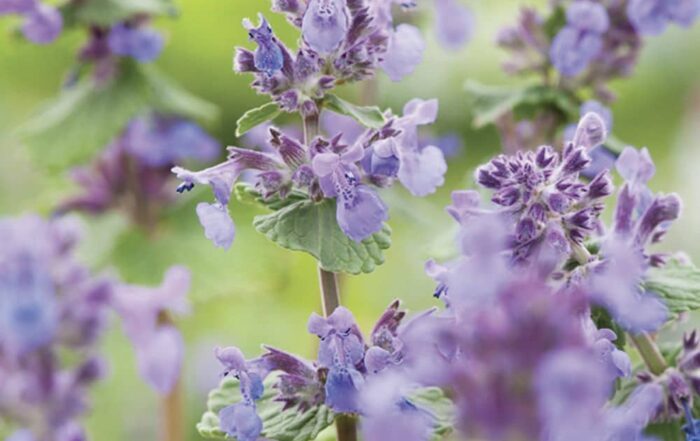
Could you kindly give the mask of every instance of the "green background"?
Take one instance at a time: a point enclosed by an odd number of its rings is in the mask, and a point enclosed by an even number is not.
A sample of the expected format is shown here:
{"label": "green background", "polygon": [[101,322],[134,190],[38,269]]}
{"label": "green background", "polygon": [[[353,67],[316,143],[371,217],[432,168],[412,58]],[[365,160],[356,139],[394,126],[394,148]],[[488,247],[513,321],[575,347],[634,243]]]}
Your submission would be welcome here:
{"label": "green background", "polygon": [[[316,341],[305,331],[308,314],[319,309],[315,264],[309,256],[280,249],[250,228],[252,217],[263,212],[253,207],[234,203],[230,208],[238,229],[235,244],[228,253],[214,248],[204,237],[193,210],[196,202],[210,198],[209,189],[200,189],[178,199],[151,238],[131,229],[117,212],[98,219],[86,219],[86,237],[80,253],[91,266],[135,283],[158,284],[166,267],[175,263],[187,264],[193,270],[192,315],[179,321],[188,344],[184,373],[186,391],[188,439],[199,439],[193,426],[204,408],[206,391],[218,382],[218,367],[212,354],[215,345],[238,345],[250,356],[256,355],[262,342],[312,357]],[[343,277],[343,300],[355,313],[361,326],[367,331],[390,300],[400,297],[413,312],[436,304],[431,297],[433,284],[423,273],[423,262],[430,257],[447,257],[452,251],[453,222],[444,211],[451,190],[472,187],[472,168],[499,150],[499,141],[493,129],[471,130],[467,102],[462,86],[467,78],[491,84],[512,84],[517,81],[503,75],[499,67],[506,55],[494,46],[495,34],[502,25],[513,22],[521,2],[506,0],[468,0],[478,19],[474,40],[459,52],[446,51],[435,43],[429,1],[418,19],[429,41],[425,60],[415,73],[398,85],[380,74],[377,102],[398,111],[411,97],[440,98],[440,114],[433,133],[459,132],[467,146],[460,156],[450,160],[447,183],[435,196],[417,200],[398,187],[381,194],[392,209],[393,246],[386,254],[387,262],[371,275]],[[685,203],[683,219],[675,225],[664,247],[684,250],[700,258],[700,241],[696,227],[700,220],[700,37],[700,24],[689,31],[673,27],[662,36],[649,39],[634,77],[612,84],[620,99],[614,106],[616,136],[637,147],[648,146],[659,168],[651,186],[660,191],[680,193]],[[11,37],[12,19],[0,20],[0,212],[3,216],[32,212],[49,213],[52,207],[76,189],[64,173],[44,169],[11,134],[42,102],[56,93],[84,36],[81,31],[69,31],[50,47],[35,46]],[[252,78],[232,73],[233,46],[249,45],[241,20],[267,10],[269,2],[261,0],[183,0],[177,19],[160,19],[156,25],[166,33],[169,45],[155,64],[190,91],[220,106],[221,118],[208,128],[223,145],[235,145],[235,121],[244,111],[266,101],[247,86]],[[108,378],[95,388],[87,425],[92,439],[103,441],[156,439],[158,398],[139,380],[130,348],[115,319],[104,349],[111,366]],[[296,33],[280,15],[265,13],[282,39],[293,44]],[[356,99],[359,91],[347,88],[341,93]]]}

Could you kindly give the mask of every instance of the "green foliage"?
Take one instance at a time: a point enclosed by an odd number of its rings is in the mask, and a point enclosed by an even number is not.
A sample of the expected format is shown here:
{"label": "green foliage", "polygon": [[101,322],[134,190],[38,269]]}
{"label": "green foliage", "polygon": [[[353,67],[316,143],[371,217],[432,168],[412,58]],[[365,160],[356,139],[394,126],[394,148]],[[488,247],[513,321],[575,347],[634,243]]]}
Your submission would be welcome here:
{"label": "green foliage", "polygon": [[594,307],[591,311],[591,317],[598,329],[602,329],[606,328],[614,331],[617,336],[617,340],[614,343],[618,349],[623,350],[626,344],[626,333],[613,319],[605,309],[598,307]]}
{"label": "green foliage", "polygon": [[669,309],[673,313],[678,313],[700,309],[700,270],[692,264],[683,264],[674,258],[663,267],[650,269],[644,283],[644,288],[648,291],[658,294],[664,301]]}
{"label": "green foliage", "polygon": [[77,22],[82,24],[93,25],[108,26],[112,24],[132,17],[139,14],[156,15],[168,15],[172,16],[176,15],[176,8],[171,0],[87,0],[89,1],[71,2],[61,9],[68,23],[73,23]]}
{"label": "green foliage", "polygon": [[380,109],[375,106],[357,106],[332,94],[327,94],[324,99],[323,103],[323,107],[334,112],[351,117],[364,126],[370,128],[379,129],[385,125],[386,119]]}
{"label": "green foliage", "polygon": [[142,113],[152,110],[204,120],[211,120],[216,117],[217,111],[215,107],[188,93],[151,66],[143,66],[125,59],[120,68],[120,72],[114,79],[104,84],[97,84],[88,77],[72,87],[62,90],[58,96],[47,104],[19,130],[19,134],[34,152],[43,165],[62,168],[86,161],[121,133],[130,119]]}
{"label": "green foliage", "polygon": [[276,211],[294,203],[304,200],[308,200],[308,195],[304,193],[295,190],[290,192],[283,198],[279,197],[279,192],[268,198],[264,198],[255,188],[254,186],[248,183],[238,182],[234,187],[234,194],[238,201],[244,203],[260,205],[271,210]]}
{"label": "green foliage", "polygon": [[565,25],[567,20],[566,15],[566,9],[562,6],[557,6],[552,12],[550,16],[544,24],[543,28],[544,28],[545,33],[551,41]]}
{"label": "green foliage", "polygon": [[433,436],[434,440],[442,439],[445,435],[452,433],[454,429],[454,404],[445,394],[442,389],[435,387],[431,387],[418,390],[412,394],[407,398],[418,407],[429,411],[435,419],[435,424]]}
{"label": "green foliage", "polygon": [[259,107],[251,109],[244,113],[237,121],[236,136],[239,137],[246,133],[250,130],[261,124],[274,119],[281,113],[281,110],[276,103],[270,102]]}
{"label": "green foliage", "polygon": [[473,123],[476,128],[481,128],[496,121],[509,112],[514,112],[518,117],[531,116],[543,109],[551,109],[559,112],[568,119],[572,120],[576,118],[579,112],[577,100],[563,91],[547,86],[537,85],[515,88],[484,85],[470,80],[465,85],[465,89],[469,96],[473,118]]}
{"label": "green foliage", "polygon": [[[273,400],[278,392],[273,386],[277,378],[274,374],[265,380],[265,390],[261,399],[256,402],[258,414],[263,422],[262,437],[277,441],[310,441],[315,439],[321,431],[332,424],[334,420],[334,414],[326,405],[321,405],[302,412],[295,408],[283,410],[283,404]],[[197,429],[201,436],[206,438],[225,439],[226,435],[220,430],[218,414],[220,410],[229,405],[242,401],[238,380],[231,378],[224,378],[218,388],[211,391],[207,401],[207,410],[197,425]]]}
{"label": "green foliage", "polygon": [[383,251],[391,246],[390,229],[387,225],[379,232],[359,243],[348,238],[338,226],[336,218],[336,204],[334,200],[325,200],[319,203],[308,200],[301,200],[268,215],[258,216],[254,219],[254,227],[272,241],[287,249],[307,252],[316,258],[322,268],[328,271],[355,274],[372,272],[376,267],[384,262]]}

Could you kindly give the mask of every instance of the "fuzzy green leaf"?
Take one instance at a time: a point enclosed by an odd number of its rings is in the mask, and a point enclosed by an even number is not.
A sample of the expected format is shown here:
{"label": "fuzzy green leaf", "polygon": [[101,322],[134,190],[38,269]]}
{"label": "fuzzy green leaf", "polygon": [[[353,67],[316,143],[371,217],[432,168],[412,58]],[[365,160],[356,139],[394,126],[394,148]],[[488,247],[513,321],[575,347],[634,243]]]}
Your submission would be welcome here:
{"label": "fuzzy green leaf", "polygon": [[[272,375],[265,380],[265,390],[261,399],[256,402],[258,414],[263,422],[262,437],[277,441],[313,441],[321,431],[333,423],[335,415],[329,408],[324,405],[318,406],[302,412],[295,408],[283,410],[283,404],[273,400],[278,392],[273,386],[276,380],[276,376]],[[220,422],[218,416],[219,411],[225,407],[242,401],[238,380],[231,378],[224,378],[218,388],[210,392],[207,403],[207,409],[197,426],[200,435],[206,438],[221,439],[227,438],[224,432],[219,428]]]}
{"label": "fuzzy green leaf", "polygon": [[108,26],[140,14],[153,15],[167,15],[174,16],[177,12],[176,8],[171,0],[89,0],[81,2],[71,2],[64,7],[62,11],[67,18],[68,23],[75,21],[85,24],[92,25]]}
{"label": "fuzzy green leaf", "polygon": [[669,262],[663,267],[650,269],[644,283],[645,289],[658,295],[662,298],[671,312],[678,313],[700,309],[700,269],[691,264],[686,266],[674,259]]}
{"label": "fuzzy green leaf", "polygon": [[509,112],[513,112],[520,117],[533,115],[546,108],[555,110],[572,119],[578,116],[578,105],[575,99],[560,90],[545,86],[537,85],[515,88],[484,85],[470,80],[465,85],[465,89],[468,94],[473,116],[473,123],[476,128],[481,128],[496,121]]}
{"label": "fuzzy green leaf", "polygon": [[254,227],[271,240],[284,248],[309,253],[319,261],[319,265],[327,271],[355,274],[372,272],[376,267],[384,262],[383,251],[391,246],[390,229],[387,225],[379,232],[359,243],[348,238],[340,229],[336,220],[336,205],[334,200],[325,200],[319,203],[306,200],[294,203],[268,215],[258,216],[254,219]]}
{"label": "fuzzy green leaf", "polygon": [[236,135],[238,138],[255,127],[261,124],[274,119],[282,112],[276,103],[270,102],[259,107],[248,110],[237,122]]}
{"label": "fuzzy green leaf", "polygon": [[450,434],[454,429],[454,404],[444,393],[442,389],[434,387],[420,389],[409,395],[408,399],[418,407],[428,411],[435,419],[435,425],[433,435],[434,440],[442,439],[446,435]]}
{"label": "fuzzy green leaf", "polygon": [[364,126],[370,128],[378,129],[385,125],[386,119],[380,109],[375,106],[358,106],[344,100],[333,94],[327,94],[324,99],[323,104],[324,108],[343,115],[351,117]]}
{"label": "fuzzy green leaf", "polygon": [[216,108],[184,91],[151,66],[142,66],[126,60],[121,66],[121,72],[115,79],[99,86],[88,77],[73,87],[64,90],[52,101],[47,104],[29,121],[19,129],[19,135],[35,153],[40,162],[48,166],[60,168],[86,161],[121,133],[131,118],[148,111],[152,110],[211,121],[216,115]]}

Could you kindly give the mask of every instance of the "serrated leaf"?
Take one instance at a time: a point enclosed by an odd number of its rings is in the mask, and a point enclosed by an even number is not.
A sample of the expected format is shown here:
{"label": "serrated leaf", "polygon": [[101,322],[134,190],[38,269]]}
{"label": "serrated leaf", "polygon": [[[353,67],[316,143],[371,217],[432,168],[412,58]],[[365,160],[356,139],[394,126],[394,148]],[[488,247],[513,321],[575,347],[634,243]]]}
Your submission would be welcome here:
{"label": "serrated leaf", "polygon": [[578,114],[578,105],[575,99],[564,92],[547,86],[537,85],[515,88],[484,85],[470,80],[464,86],[469,96],[473,118],[473,123],[476,128],[481,128],[496,121],[509,112],[516,112],[520,117],[535,114],[545,108],[555,109],[570,118],[575,118]]}
{"label": "serrated leaf", "polygon": [[358,243],[348,238],[340,229],[336,220],[336,200],[325,200],[319,203],[308,200],[297,202],[269,215],[257,216],[254,220],[254,227],[271,240],[284,248],[307,252],[317,259],[321,267],[327,271],[355,274],[372,272],[376,267],[384,262],[383,251],[391,246],[390,229],[386,224],[381,231]]}
{"label": "serrated leaf", "polygon": [[151,15],[174,15],[178,12],[171,0],[88,0],[80,2],[72,2],[62,8],[65,16],[67,16],[70,22],[76,21],[84,24],[93,25],[108,26],[140,14]]}
{"label": "serrated leaf", "polygon": [[265,199],[255,188],[255,186],[248,183],[238,182],[234,187],[234,194],[237,200],[243,203],[259,205],[274,211],[276,211],[300,201],[309,199],[308,195],[302,192],[294,190],[290,191],[284,198],[280,198],[279,192]]}
{"label": "serrated leaf", "polygon": [[[295,408],[283,410],[283,404],[274,400],[277,392],[274,387],[277,377],[273,375],[264,380],[265,390],[261,399],[256,402],[258,414],[263,422],[262,437],[277,441],[313,441],[321,431],[332,424],[335,417],[332,411],[324,405],[318,406],[302,412]],[[220,422],[218,416],[219,411],[227,406],[242,401],[238,380],[231,378],[224,378],[218,388],[211,391],[207,403],[207,409],[197,425],[198,432],[205,438],[226,439],[226,435],[219,427]]]}
{"label": "serrated leaf", "polygon": [[251,109],[244,113],[242,117],[237,120],[236,136],[239,137],[255,127],[261,124],[274,119],[282,112],[278,105],[272,102],[270,102],[259,107]]}
{"label": "serrated leaf", "polygon": [[62,90],[56,98],[48,103],[29,121],[19,129],[19,135],[35,153],[40,162],[48,166],[61,168],[86,161],[121,133],[130,119],[149,110],[157,110],[161,112],[208,120],[216,116],[216,108],[184,91],[151,66],[143,66],[125,59],[120,67],[121,71],[111,82],[99,85],[88,78],[70,88]]}
{"label": "serrated leaf", "polygon": [[380,109],[375,106],[357,106],[332,94],[327,94],[324,99],[323,104],[324,108],[343,115],[351,117],[364,126],[370,128],[379,129],[385,125],[386,119]]}
{"label": "serrated leaf", "polygon": [[431,387],[418,390],[409,395],[408,400],[420,408],[428,411],[435,419],[435,425],[432,440],[438,440],[454,431],[454,403],[447,397],[442,389],[435,387]]}
{"label": "serrated leaf", "polygon": [[678,313],[700,309],[700,270],[692,264],[686,265],[682,264],[675,259],[670,261],[664,266],[660,268],[651,268],[648,272],[644,284],[644,288],[648,291],[655,293],[663,299],[669,310],[673,313]]}

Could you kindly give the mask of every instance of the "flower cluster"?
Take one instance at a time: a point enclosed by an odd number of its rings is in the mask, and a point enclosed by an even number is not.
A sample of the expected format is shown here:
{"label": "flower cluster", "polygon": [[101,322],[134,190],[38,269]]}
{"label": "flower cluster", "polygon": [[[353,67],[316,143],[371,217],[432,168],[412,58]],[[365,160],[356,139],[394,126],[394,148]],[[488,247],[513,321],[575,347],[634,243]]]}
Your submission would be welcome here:
{"label": "flower cluster", "polygon": [[[514,156],[499,156],[476,171],[477,182],[484,187],[494,191],[491,201],[501,207],[501,213],[513,218],[515,225],[512,242],[514,261],[526,260],[544,244],[564,254],[569,254],[572,248],[580,248],[585,240],[599,225],[598,219],[603,207],[601,199],[612,193],[612,183],[607,170],[603,170],[587,184],[580,181],[579,175],[591,162],[588,151],[597,147],[604,141],[606,132],[604,123],[596,113],[589,113],[582,118],[574,137],[560,154],[548,146],[542,146],[535,151],[519,152]],[[453,209],[463,223],[471,210],[479,209],[468,205],[479,201],[475,198],[464,198],[456,200]]]}
{"label": "flower cluster", "polygon": [[[33,216],[0,219],[0,239],[3,245],[0,255],[0,417],[16,423],[22,428],[13,436],[23,440],[36,440],[53,439],[63,441],[81,440],[85,437],[77,420],[88,407],[86,391],[103,373],[102,361],[96,353],[96,344],[103,331],[112,293],[111,283],[91,275],[89,271],[75,260],[74,254],[78,237],[76,227],[68,220],[48,222]],[[66,363],[66,355],[70,355],[70,363]]]}
{"label": "flower cluster", "polygon": [[437,118],[438,101],[414,99],[405,105],[402,117],[387,114],[387,123],[380,129],[368,129],[347,144],[341,132],[329,138],[321,136],[314,138],[306,145],[274,128],[270,129],[269,144],[275,151],[265,152],[229,147],[229,159],[223,163],[196,173],[176,166],[173,171],[183,182],[178,191],[191,190],[195,184],[211,185],[216,203],[200,203],[196,209],[206,235],[216,246],[229,248],[235,235],[235,228],[228,212],[228,204],[234,184],[244,171],[254,171],[256,187],[264,199],[299,197],[319,201],[327,197],[336,200],[336,217],[341,230],[351,239],[359,242],[381,229],[388,217],[387,208],[371,186],[385,187],[397,179],[415,196],[424,196],[434,192],[443,182],[446,165],[443,153],[438,147],[419,144],[417,127],[431,123]]}
{"label": "flower cluster", "polygon": [[[262,421],[256,412],[256,402],[262,398],[265,390],[264,382],[269,375],[273,380],[274,400],[283,403],[283,409],[295,408],[302,412],[324,404],[336,413],[361,413],[360,399],[366,382],[370,379],[391,370],[398,370],[410,364],[409,350],[404,343],[404,336],[435,311],[430,310],[416,316],[413,320],[403,323],[407,312],[400,310],[400,302],[395,301],[386,310],[375,325],[368,342],[363,336],[350,311],[341,306],[325,319],[315,313],[309,318],[308,331],[320,339],[318,360],[311,362],[282,351],[268,347],[261,357],[246,361],[239,349],[232,347],[216,348],[216,356],[225,369],[224,375],[232,375],[238,378],[242,401],[223,408],[219,413],[220,427],[226,434],[242,441],[253,441],[258,439],[263,427]],[[419,409],[403,395],[395,404],[396,408],[411,413]]]}
{"label": "flower cluster", "polygon": [[419,31],[413,26],[401,24],[394,31],[391,11],[392,1],[369,2],[362,0],[286,0],[273,2],[273,10],[287,14],[288,21],[300,29],[302,38],[298,50],[292,52],[277,38],[267,20],[260,14],[258,26],[247,20],[242,23],[257,46],[254,52],[244,48],[237,48],[234,58],[234,70],[239,73],[249,72],[256,76],[252,86],[260,93],[268,95],[284,110],[309,115],[318,113],[317,102],[335,85],[362,80],[371,77],[379,66],[383,68],[393,81],[397,81],[413,71],[422,59],[425,44]]}
{"label": "flower cluster", "polygon": [[21,30],[26,39],[37,44],[48,44],[54,41],[60,34],[63,28],[63,17],[57,8],[51,5],[43,3],[38,0],[0,0],[0,16],[10,14],[21,15],[23,19]]}
{"label": "flower cluster", "polygon": [[83,189],[84,193],[64,201],[57,209],[59,213],[76,210],[98,215],[110,209],[121,207],[130,213],[135,223],[148,227],[154,219],[157,210],[172,199],[171,193],[166,189],[171,175],[169,171],[174,164],[190,160],[201,162],[210,162],[218,156],[218,142],[209,136],[195,123],[178,117],[154,114],[133,119],[120,136],[105,149],[92,165],[75,169],[72,177]]}

